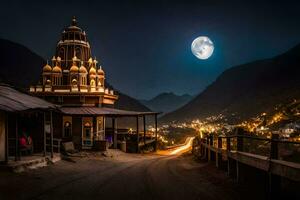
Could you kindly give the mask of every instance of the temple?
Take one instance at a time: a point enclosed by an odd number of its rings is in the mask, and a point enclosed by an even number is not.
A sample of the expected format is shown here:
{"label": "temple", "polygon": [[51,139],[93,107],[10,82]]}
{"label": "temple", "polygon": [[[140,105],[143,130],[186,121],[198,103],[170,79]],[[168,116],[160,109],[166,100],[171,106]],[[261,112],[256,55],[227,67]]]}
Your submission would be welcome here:
{"label": "temple", "polygon": [[[124,117],[136,117],[137,126],[136,133],[139,133],[139,128],[138,122],[139,117],[143,117],[145,122],[145,115],[154,115],[157,119],[157,113],[150,113],[120,110],[114,108],[115,101],[117,101],[118,97],[113,90],[105,87],[105,73],[103,69],[95,58],[93,58],[90,44],[87,39],[87,34],[77,24],[76,18],[73,17],[71,25],[63,30],[61,37],[56,46],[56,51],[50,62],[43,66],[40,81],[37,85],[30,87],[30,93],[47,101],[60,106],[60,112],[51,112],[51,116],[45,116],[45,122],[51,124],[52,137],[60,139],[60,143],[69,142],[73,142],[77,149],[92,149],[98,146],[98,149],[105,149],[108,143],[116,149],[119,143],[116,122],[117,118]],[[140,145],[139,134],[135,136],[127,137],[135,141],[133,152],[138,152]],[[113,120],[109,123],[113,125],[106,133],[106,117]],[[144,141],[146,141],[146,126],[144,122]],[[125,141],[130,145],[130,141]]]}
{"label": "temple", "polygon": [[56,52],[52,59],[50,65],[48,62],[43,68],[40,84],[30,87],[30,92],[35,95],[41,97],[53,103],[66,106],[85,106],[108,107],[113,107],[114,103],[118,98],[111,89],[105,87],[105,73],[101,66],[98,66],[98,60],[92,58],[90,43],[87,40],[87,35],[81,28],[77,26],[77,22],[74,16],[71,25],[64,30],[61,37],[56,46]]}

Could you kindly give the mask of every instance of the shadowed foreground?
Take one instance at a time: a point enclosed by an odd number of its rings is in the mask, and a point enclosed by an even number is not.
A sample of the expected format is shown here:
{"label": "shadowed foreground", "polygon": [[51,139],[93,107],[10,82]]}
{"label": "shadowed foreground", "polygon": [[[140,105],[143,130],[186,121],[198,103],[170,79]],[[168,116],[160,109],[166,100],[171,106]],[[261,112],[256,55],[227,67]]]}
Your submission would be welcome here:
{"label": "shadowed foreground", "polygon": [[102,199],[106,198],[113,199],[202,199],[250,199],[255,197],[249,188],[238,186],[228,179],[222,171],[218,171],[213,165],[205,163],[196,162],[191,155],[172,156],[150,155],[136,155],[124,154],[118,151],[113,151],[114,155],[112,158],[89,156],[89,158],[78,158],[67,161],[61,161],[54,165],[42,169],[32,170],[21,174],[1,173],[0,186],[0,199]]}

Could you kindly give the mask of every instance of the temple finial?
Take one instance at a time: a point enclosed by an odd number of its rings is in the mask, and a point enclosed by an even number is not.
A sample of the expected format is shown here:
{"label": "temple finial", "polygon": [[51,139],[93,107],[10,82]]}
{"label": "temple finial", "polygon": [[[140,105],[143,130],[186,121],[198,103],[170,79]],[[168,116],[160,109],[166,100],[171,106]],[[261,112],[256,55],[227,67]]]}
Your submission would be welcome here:
{"label": "temple finial", "polygon": [[72,21],[72,26],[77,26],[77,21],[75,16],[73,16]]}
{"label": "temple finial", "polygon": [[97,60],[95,55],[94,60],[95,67],[97,67],[98,60],[97,62]]}
{"label": "temple finial", "polygon": [[76,56],[76,52],[74,50],[74,54],[72,60],[74,64],[76,61],[78,61],[77,57]]}

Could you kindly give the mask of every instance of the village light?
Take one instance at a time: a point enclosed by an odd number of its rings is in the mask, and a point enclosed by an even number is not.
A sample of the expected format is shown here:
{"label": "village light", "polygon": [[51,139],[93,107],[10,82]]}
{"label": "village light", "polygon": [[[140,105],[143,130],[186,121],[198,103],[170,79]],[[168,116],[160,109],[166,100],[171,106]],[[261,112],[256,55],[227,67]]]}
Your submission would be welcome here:
{"label": "village light", "polygon": [[200,128],[199,132],[200,138],[203,138],[203,134]]}

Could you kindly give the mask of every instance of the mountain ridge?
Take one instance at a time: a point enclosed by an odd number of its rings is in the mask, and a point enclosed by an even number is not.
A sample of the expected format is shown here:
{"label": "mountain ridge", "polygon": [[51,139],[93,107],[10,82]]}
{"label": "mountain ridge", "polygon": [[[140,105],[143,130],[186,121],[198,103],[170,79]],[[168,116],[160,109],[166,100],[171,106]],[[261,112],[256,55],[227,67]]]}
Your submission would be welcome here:
{"label": "mountain ridge", "polygon": [[215,115],[222,114],[228,117],[235,114],[241,118],[234,120],[241,121],[253,117],[261,112],[272,112],[277,105],[282,103],[291,101],[295,98],[300,98],[300,79],[298,75],[300,72],[300,45],[297,45],[281,55],[279,55],[268,59],[264,59],[232,67],[226,70],[211,84],[201,93],[195,97],[192,101],[177,110],[162,117],[161,120],[165,122],[177,120],[182,121],[197,118],[203,119],[204,118]]}
{"label": "mountain ridge", "polygon": [[151,99],[147,100],[140,100],[140,102],[150,108],[151,110],[159,112],[167,113],[172,111],[182,106],[192,99],[194,97],[188,94],[178,95],[172,92],[164,92],[157,95]]}

